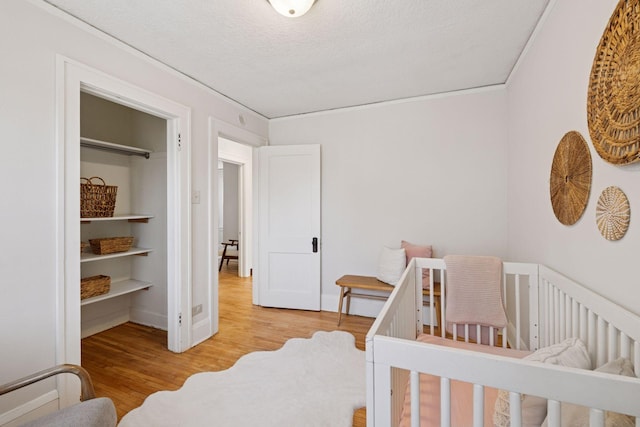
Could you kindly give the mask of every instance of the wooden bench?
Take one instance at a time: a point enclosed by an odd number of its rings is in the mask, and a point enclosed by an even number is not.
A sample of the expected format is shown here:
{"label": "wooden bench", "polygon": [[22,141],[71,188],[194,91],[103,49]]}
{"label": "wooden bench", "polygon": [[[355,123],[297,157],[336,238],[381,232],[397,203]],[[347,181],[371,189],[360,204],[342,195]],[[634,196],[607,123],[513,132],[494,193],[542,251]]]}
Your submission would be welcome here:
{"label": "wooden bench", "polygon": [[[338,326],[340,326],[341,320],[343,302],[345,297],[347,298],[346,309],[346,315],[349,314],[351,296],[373,299],[386,300],[389,295],[380,295],[365,293],[353,292],[353,289],[376,291],[384,292],[390,294],[394,288],[393,286],[378,280],[376,277],[369,276],[349,275],[344,275],[336,281],[336,285],[341,287],[338,311]],[[435,282],[434,285],[434,305],[436,313],[436,319],[440,319],[440,283]],[[423,289],[423,296],[430,296],[430,289]]]}

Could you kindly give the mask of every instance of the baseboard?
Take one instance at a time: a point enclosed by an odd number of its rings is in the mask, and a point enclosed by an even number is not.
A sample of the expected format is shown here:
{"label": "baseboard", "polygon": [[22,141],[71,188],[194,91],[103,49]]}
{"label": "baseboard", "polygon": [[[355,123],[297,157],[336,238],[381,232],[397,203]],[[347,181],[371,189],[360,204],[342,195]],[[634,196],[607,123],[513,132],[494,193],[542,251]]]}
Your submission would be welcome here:
{"label": "baseboard", "polygon": [[128,310],[122,310],[92,319],[83,319],[81,326],[81,338],[85,338],[92,335],[99,333],[124,323],[128,322],[130,318]]}
{"label": "baseboard", "polygon": [[[350,315],[355,315],[374,318],[378,316],[385,302],[381,300],[376,300],[361,298],[354,296],[351,300],[351,304],[349,312]],[[335,312],[337,316],[339,300],[339,295],[322,295],[321,302],[321,310],[324,311]],[[423,306],[423,325],[430,325],[429,312],[429,308],[427,304],[426,306]],[[346,308],[343,304],[343,313],[345,312]],[[438,325],[438,321],[436,320],[435,324]]]}
{"label": "baseboard", "polygon": [[199,344],[209,338],[213,335],[211,329],[209,319],[204,319],[199,321],[192,325],[192,346]]}
{"label": "baseboard", "polygon": [[168,323],[167,316],[162,314],[131,308],[130,311],[130,321],[134,323],[152,327],[157,329],[166,330],[168,329]]}
{"label": "baseboard", "polygon": [[[378,300],[374,300],[363,298],[353,297],[351,300],[351,304],[349,314],[353,315],[357,315],[365,317],[377,317],[384,304],[384,301]],[[322,295],[321,300],[321,310],[324,311],[334,312],[337,314],[338,311],[339,295]],[[347,307],[343,306],[343,314],[345,311]]]}
{"label": "baseboard", "polygon": [[57,390],[52,390],[15,408],[4,413],[0,414],[0,424],[4,427],[15,427],[38,418],[59,409],[58,394]]}

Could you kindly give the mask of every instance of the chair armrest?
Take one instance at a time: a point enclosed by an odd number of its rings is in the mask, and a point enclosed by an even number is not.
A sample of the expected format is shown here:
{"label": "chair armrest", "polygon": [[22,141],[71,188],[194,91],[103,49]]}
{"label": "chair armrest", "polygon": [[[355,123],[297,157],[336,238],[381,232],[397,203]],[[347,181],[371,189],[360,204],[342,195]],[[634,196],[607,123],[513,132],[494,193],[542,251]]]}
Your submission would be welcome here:
{"label": "chair armrest", "polygon": [[81,366],[69,364],[61,364],[24,377],[9,383],[0,386],[0,396],[47,378],[64,373],[70,373],[75,375],[80,379],[81,387],[81,395],[80,400],[83,401],[95,398],[95,392],[89,373],[83,368]]}

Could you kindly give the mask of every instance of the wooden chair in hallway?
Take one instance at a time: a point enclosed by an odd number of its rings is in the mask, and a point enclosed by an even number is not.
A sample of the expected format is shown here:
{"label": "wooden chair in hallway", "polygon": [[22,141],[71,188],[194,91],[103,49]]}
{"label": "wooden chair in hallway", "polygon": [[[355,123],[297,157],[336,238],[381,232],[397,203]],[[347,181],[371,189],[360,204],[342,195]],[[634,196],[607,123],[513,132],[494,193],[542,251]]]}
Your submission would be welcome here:
{"label": "wooden chair in hallway", "polygon": [[[228,267],[229,260],[238,260],[239,247],[239,243],[237,239],[229,239],[229,241],[221,243],[224,247],[221,254],[220,262],[219,267],[219,271],[221,271],[223,264],[226,259]],[[229,249],[229,247],[236,248],[234,249]]]}

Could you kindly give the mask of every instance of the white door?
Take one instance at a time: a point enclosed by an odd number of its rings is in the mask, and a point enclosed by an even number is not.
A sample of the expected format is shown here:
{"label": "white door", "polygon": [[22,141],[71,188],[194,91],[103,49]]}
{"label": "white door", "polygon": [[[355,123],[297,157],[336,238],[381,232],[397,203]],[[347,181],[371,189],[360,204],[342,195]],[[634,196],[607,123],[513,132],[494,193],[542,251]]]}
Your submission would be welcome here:
{"label": "white door", "polygon": [[302,146],[268,146],[259,148],[258,182],[259,188],[259,249],[257,269],[259,284],[259,304],[263,306],[312,310],[320,310],[320,145],[304,145]]}

